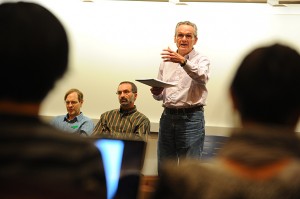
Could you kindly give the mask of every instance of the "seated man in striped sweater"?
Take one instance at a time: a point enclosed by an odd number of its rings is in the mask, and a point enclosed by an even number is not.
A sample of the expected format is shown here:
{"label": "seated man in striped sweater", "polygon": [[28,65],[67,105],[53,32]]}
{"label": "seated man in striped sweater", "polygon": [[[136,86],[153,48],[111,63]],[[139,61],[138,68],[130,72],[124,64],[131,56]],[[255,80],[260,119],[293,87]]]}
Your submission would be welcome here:
{"label": "seated man in striped sweater", "polygon": [[106,133],[111,134],[117,135],[124,136],[124,134],[132,135],[136,135],[146,140],[148,135],[150,131],[150,121],[145,115],[138,111],[134,103],[137,98],[137,88],[135,84],[131,82],[127,81],[122,81],[119,85],[116,93],[118,96],[120,107],[119,109],[114,109],[101,114],[99,122],[95,125],[94,131],[92,135],[95,136]]}

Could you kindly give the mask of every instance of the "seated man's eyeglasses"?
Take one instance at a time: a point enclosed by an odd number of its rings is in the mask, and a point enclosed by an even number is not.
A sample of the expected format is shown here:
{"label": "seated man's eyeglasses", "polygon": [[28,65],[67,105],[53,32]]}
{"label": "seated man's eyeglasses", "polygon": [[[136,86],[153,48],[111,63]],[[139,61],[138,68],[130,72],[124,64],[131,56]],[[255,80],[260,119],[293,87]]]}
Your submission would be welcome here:
{"label": "seated man's eyeglasses", "polygon": [[117,91],[116,93],[117,95],[121,95],[123,92],[126,96],[127,95],[133,91],[125,90],[123,91]]}
{"label": "seated man's eyeglasses", "polygon": [[76,101],[65,101],[66,105],[71,104],[71,105],[75,105],[80,102]]}

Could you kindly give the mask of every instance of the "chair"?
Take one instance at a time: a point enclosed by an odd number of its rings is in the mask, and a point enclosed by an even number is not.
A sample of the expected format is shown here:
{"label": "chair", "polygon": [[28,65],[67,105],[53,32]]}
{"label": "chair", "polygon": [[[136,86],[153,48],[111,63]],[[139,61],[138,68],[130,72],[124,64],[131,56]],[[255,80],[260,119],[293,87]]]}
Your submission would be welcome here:
{"label": "chair", "polygon": [[218,152],[226,142],[229,138],[230,137],[225,136],[209,135],[205,135],[204,143],[203,148],[202,159],[203,161],[208,160],[216,156]]}

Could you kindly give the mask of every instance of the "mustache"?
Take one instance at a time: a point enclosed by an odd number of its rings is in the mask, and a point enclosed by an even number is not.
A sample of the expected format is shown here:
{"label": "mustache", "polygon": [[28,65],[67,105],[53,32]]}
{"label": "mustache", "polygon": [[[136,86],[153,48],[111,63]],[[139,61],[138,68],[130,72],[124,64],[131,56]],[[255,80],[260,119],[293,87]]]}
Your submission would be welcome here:
{"label": "mustache", "polygon": [[128,102],[130,100],[124,97],[123,96],[120,100],[120,101],[124,101]]}

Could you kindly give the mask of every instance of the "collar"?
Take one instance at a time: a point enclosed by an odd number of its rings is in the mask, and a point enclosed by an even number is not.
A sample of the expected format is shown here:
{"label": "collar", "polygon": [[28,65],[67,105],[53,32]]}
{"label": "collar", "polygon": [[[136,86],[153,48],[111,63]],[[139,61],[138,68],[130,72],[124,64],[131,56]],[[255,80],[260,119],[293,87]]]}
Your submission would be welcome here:
{"label": "collar", "polygon": [[[278,129],[271,129],[265,128],[263,129],[241,129],[236,131],[232,133],[230,138],[223,148],[220,152],[222,156],[240,163],[250,166],[259,166],[274,162],[285,157],[300,157],[300,141],[298,137],[295,132],[293,132],[277,128]],[[236,149],[240,149],[237,151]]]}
{"label": "collar", "polygon": [[69,123],[73,123],[77,121],[81,121],[83,119],[83,115],[81,111],[80,114],[76,116],[73,120],[68,120],[69,114],[66,114],[65,118],[64,116],[64,121],[68,122]]}
{"label": "collar", "polygon": [[125,110],[120,107],[119,112],[122,116],[125,115],[129,115],[137,111],[137,109],[135,105],[134,106],[132,109],[126,110]]}
{"label": "collar", "polygon": [[194,57],[198,54],[195,50],[194,47],[191,52],[188,53],[185,57],[185,58],[189,60],[189,59]]}
{"label": "collar", "polygon": [[[191,57],[192,58],[194,57],[198,54],[197,53],[194,48],[189,52],[189,53],[184,56],[188,61]],[[176,52],[178,53],[178,48]]]}

